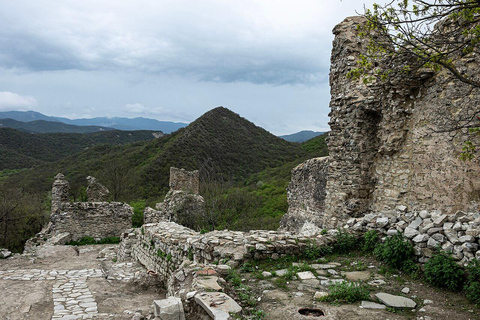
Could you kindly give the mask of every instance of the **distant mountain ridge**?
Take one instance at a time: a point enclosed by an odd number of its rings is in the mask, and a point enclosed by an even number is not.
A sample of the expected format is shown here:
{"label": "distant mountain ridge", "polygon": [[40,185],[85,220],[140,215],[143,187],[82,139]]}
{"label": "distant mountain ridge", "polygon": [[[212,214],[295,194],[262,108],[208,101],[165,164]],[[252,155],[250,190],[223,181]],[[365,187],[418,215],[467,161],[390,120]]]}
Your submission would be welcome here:
{"label": "distant mountain ridge", "polygon": [[9,118],[17,121],[26,122],[41,120],[45,121],[56,122],[79,126],[92,126],[105,127],[113,129],[129,131],[138,130],[146,130],[161,131],[165,133],[170,133],[188,125],[188,123],[164,121],[140,117],[135,118],[115,117],[99,117],[88,119],[71,119],[60,117],[55,117],[47,116],[41,113],[33,111],[8,111],[4,112],[0,112],[0,119],[4,119]]}
{"label": "distant mountain ridge", "polygon": [[114,128],[103,127],[99,126],[80,126],[72,125],[60,122],[51,121],[39,120],[30,121],[26,122],[14,120],[14,119],[7,118],[5,119],[0,119],[0,128],[11,128],[30,133],[83,133],[81,134],[88,133],[99,132],[115,130]]}
{"label": "distant mountain ridge", "polygon": [[326,132],[317,132],[309,130],[306,130],[287,135],[283,135],[279,136],[281,138],[287,141],[301,143],[321,135],[325,133]]}

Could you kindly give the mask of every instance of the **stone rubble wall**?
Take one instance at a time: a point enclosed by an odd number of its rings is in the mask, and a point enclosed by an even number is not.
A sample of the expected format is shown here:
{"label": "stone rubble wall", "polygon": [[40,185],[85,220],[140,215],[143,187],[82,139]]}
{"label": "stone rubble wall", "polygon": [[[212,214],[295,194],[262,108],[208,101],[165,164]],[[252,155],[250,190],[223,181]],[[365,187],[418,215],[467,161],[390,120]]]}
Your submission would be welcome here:
{"label": "stone rubble wall", "polygon": [[453,215],[442,214],[438,211],[429,212],[425,210],[418,212],[407,212],[405,206],[399,206],[396,211],[389,214],[376,214],[372,213],[360,218],[350,218],[343,227],[347,230],[351,230],[363,233],[369,230],[377,230],[381,234],[387,236],[391,236],[399,233],[414,243],[415,253],[419,257],[419,262],[424,263],[433,255],[434,250],[440,248],[445,251],[452,253],[452,257],[457,260],[460,265],[465,266],[474,259],[480,259],[480,213],[466,213],[460,210]]}
{"label": "stone rubble wall", "polygon": [[126,204],[118,202],[77,202],[73,203],[65,202],[60,205],[59,210],[51,216],[50,221],[52,222],[51,226],[50,235],[52,236],[63,233],[70,233],[74,242],[86,236],[90,236],[96,239],[100,239],[115,236],[120,236],[125,229],[131,228],[131,221],[133,213],[133,208]]}
{"label": "stone rubble wall", "polygon": [[170,175],[169,186],[171,190],[179,190],[195,194],[199,194],[199,170],[192,171],[188,171],[184,169],[174,168],[176,167],[170,167]]}
{"label": "stone rubble wall", "polygon": [[[318,232],[318,226],[323,224],[323,215],[325,203],[325,197],[326,193],[325,189],[328,172],[328,161],[329,157],[321,157],[307,160],[293,169],[291,173],[291,180],[288,186],[287,191],[288,211],[282,218],[280,224],[280,229],[306,235],[310,232]],[[306,226],[312,226],[308,229]]]}
{"label": "stone rubble wall", "polygon": [[297,235],[284,231],[266,231],[260,230],[247,232],[233,231],[215,231],[204,234],[199,233],[175,223],[166,221],[153,224],[147,224],[140,228],[134,229],[124,235],[118,253],[118,258],[122,261],[127,259],[131,256],[137,260],[147,268],[156,272],[166,281],[181,265],[185,260],[203,264],[227,264],[233,266],[237,265],[242,261],[250,259],[265,259],[269,258],[276,259],[285,255],[293,255],[300,254],[304,249],[312,244],[323,246],[331,243],[332,238],[328,236],[319,234],[308,237]]}
{"label": "stone rubble wall", "polygon": [[[393,211],[399,205],[406,205],[410,211],[439,210],[447,214],[454,214],[457,210],[478,211],[477,203],[480,199],[480,166],[478,160],[463,162],[459,158],[463,142],[472,138],[466,128],[445,132],[440,131],[453,127],[452,119],[460,119],[479,111],[480,90],[465,84],[454,78],[445,70],[434,73],[429,70],[419,70],[414,74],[393,74],[387,82],[372,81],[365,84],[362,79],[354,80],[347,77],[347,73],[357,66],[360,54],[366,53],[366,40],[359,37],[357,26],[366,22],[363,17],[349,17],[334,28],[335,38],[333,42],[330,77],[331,91],[330,135],[327,142],[330,156],[326,189],[324,224],[331,227],[342,225],[342,222],[354,217],[358,218],[372,211],[379,212]],[[475,56],[464,63],[480,65],[479,57]],[[384,60],[380,68],[389,69],[394,62]]]}

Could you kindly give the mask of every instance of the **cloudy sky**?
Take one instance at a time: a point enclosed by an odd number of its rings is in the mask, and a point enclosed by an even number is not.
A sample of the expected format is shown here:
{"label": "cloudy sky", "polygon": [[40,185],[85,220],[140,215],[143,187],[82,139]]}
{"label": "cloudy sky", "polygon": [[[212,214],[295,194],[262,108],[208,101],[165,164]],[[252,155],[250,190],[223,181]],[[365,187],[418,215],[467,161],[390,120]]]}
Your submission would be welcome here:
{"label": "cloudy sky", "polygon": [[[276,134],[284,134],[304,130],[328,131],[329,93],[328,76],[333,27],[347,16],[363,11],[363,1],[349,0],[139,0],[132,1],[120,0],[0,0],[0,111],[13,110],[35,110],[47,115],[74,118],[102,116],[143,117],[183,122],[189,122],[216,106],[224,106]],[[375,1],[364,1],[368,6]]]}

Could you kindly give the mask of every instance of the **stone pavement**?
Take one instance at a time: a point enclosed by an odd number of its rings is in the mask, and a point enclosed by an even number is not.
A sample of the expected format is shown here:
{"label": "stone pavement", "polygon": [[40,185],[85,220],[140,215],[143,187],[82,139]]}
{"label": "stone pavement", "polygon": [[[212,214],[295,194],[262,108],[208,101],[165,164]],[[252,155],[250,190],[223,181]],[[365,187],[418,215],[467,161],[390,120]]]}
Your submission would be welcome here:
{"label": "stone pavement", "polygon": [[[102,316],[98,313],[97,304],[94,297],[88,287],[87,283],[87,279],[92,278],[107,278],[107,275],[100,269],[60,270],[20,269],[10,269],[12,270],[0,271],[0,280],[23,281],[34,281],[51,280],[55,281],[52,290],[54,309],[52,320],[92,319],[97,316]],[[135,269],[132,263],[118,263],[111,269],[115,270],[114,276],[108,276],[108,280],[128,281],[133,278],[133,272]]]}

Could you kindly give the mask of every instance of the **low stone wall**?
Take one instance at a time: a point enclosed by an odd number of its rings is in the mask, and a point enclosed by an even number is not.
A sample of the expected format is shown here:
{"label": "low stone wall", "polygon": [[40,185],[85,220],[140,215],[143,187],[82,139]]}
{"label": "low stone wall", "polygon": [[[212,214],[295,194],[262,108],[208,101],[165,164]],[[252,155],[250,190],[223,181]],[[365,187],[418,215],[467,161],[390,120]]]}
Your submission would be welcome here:
{"label": "low stone wall", "polygon": [[133,212],[133,208],[126,204],[118,202],[76,202],[72,203],[66,202],[62,202],[57,212],[52,214],[50,219],[52,223],[51,232],[52,236],[62,233],[70,233],[74,241],[78,240],[86,236],[90,236],[98,239],[115,236],[120,236],[125,229],[131,228],[131,219]]}
{"label": "low stone wall", "polygon": [[172,222],[160,222],[156,224],[147,224],[124,235],[118,254],[120,260],[126,259],[130,255],[148,268],[156,272],[166,281],[180,266],[184,260],[192,261],[203,264],[226,264],[232,266],[236,266],[242,261],[250,259],[277,259],[285,255],[293,255],[300,254],[305,248],[311,244],[322,246],[332,243],[332,238],[325,235],[317,235],[306,237],[283,231],[267,231],[259,230],[247,232],[233,231],[218,231],[202,234]]}

